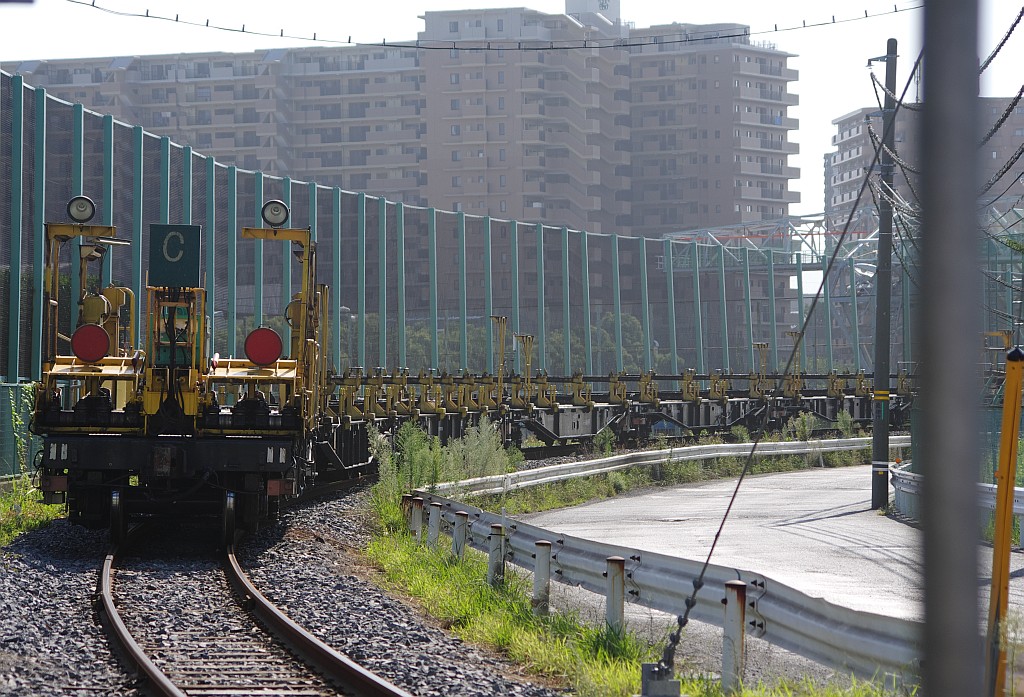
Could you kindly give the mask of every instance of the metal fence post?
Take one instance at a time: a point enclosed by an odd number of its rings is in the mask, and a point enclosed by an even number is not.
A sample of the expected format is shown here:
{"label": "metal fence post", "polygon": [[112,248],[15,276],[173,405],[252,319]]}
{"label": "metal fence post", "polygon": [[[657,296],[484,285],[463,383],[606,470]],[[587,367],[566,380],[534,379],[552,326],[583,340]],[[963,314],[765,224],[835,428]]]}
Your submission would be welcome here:
{"label": "metal fence post", "polygon": [[488,537],[489,547],[489,552],[488,567],[486,579],[488,584],[492,586],[498,586],[503,582],[505,569],[504,543],[504,526],[500,524],[491,524],[491,531]]}
{"label": "metal fence post", "polygon": [[607,567],[605,574],[607,580],[606,587],[606,620],[608,627],[616,631],[622,631],[624,624],[624,587],[625,561],[623,557],[613,556],[606,559]]}
{"label": "metal fence post", "polygon": [[422,538],[423,514],[423,506],[424,502],[421,497],[414,497],[412,500],[412,512],[410,524],[410,530],[418,543]]}
{"label": "metal fence post", "polygon": [[546,540],[535,541],[533,594],[531,602],[533,614],[539,616],[547,615],[549,611],[550,587],[551,542]]}
{"label": "metal fence post", "polygon": [[725,615],[721,681],[723,692],[727,695],[736,693],[741,689],[744,661],[744,644],[746,583],[738,580],[726,581]]}
{"label": "metal fence post", "polygon": [[427,542],[429,546],[436,546],[439,538],[441,513],[442,507],[440,503],[434,502],[430,504],[428,519],[428,531]]}
{"label": "metal fence post", "polygon": [[403,494],[401,498],[400,508],[403,518],[409,522],[411,528],[412,494]]}
{"label": "metal fence post", "polygon": [[457,511],[455,514],[455,520],[452,538],[452,554],[457,558],[461,559],[467,542],[468,524],[469,513],[465,511]]}

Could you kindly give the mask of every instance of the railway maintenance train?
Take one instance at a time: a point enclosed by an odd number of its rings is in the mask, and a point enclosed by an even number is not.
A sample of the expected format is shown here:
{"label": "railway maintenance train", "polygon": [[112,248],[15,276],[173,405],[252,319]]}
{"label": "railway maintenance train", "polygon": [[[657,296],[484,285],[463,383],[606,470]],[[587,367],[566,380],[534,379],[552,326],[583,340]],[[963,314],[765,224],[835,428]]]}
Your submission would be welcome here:
{"label": "railway maintenance train", "polygon": [[[222,358],[210,352],[210,335],[206,319],[206,293],[201,282],[201,229],[191,225],[152,225],[142,345],[132,346],[136,299],[127,287],[88,290],[89,266],[119,241],[114,228],[87,224],[95,209],[91,201],[79,196],[67,206],[73,223],[47,225],[43,336],[44,364],[32,422],[33,431],[43,437],[40,486],[48,503],[66,502],[71,521],[93,526],[109,525],[114,538],[122,536],[129,516],[139,513],[168,513],[178,516],[218,513],[223,517],[226,536],[238,525],[254,528],[260,519],[275,515],[282,500],[301,494],[315,484],[361,473],[368,465],[365,423],[343,423],[328,405],[327,361],[323,349],[330,289],[316,282],[316,248],[308,229],[284,228],[289,209],[277,200],[262,207],[267,228],[242,228],[241,238],[289,241],[301,266],[301,288],[287,306],[288,344],[270,327],[257,327],[244,341],[245,358]],[[79,253],[78,285],[66,300],[59,295],[60,252],[64,246]],[[78,303],[80,310],[77,326],[69,337],[58,332],[61,303]]]}
{"label": "railway maintenance train", "polygon": [[[113,246],[125,244],[114,227],[88,224],[96,209],[87,197],[76,197],[67,205],[71,223],[47,223],[41,382],[37,390],[32,429],[44,441],[38,466],[45,503],[66,503],[70,521],[93,527],[109,527],[114,540],[123,536],[130,517],[164,514],[175,516],[220,516],[227,539],[238,526],[251,529],[278,512],[283,501],[346,479],[373,472],[368,443],[371,423],[384,433],[411,419],[442,440],[458,436],[485,417],[495,422],[507,443],[521,446],[530,435],[543,445],[541,452],[586,443],[606,428],[621,442],[640,442],[657,434],[680,439],[739,426],[780,429],[792,416],[807,411],[834,423],[845,413],[859,426],[871,424],[872,384],[867,374],[802,376],[798,366],[783,377],[765,373],[766,344],[760,344],[761,370],[750,374],[694,373],[555,377],[531,372],[532,336],[518,336],[526,366],[522,375],[504,373],[505,317],[494,317],[502,353],[495,375],[349,369],[337,374],[326,358],[330,289],[316,280],[316,245],[308,229],[285,227],[290,212],[282,201],[267,201],[262,208],[265,227],[241,229],[242,239],[288,241],[301,268],[301,287],[286,308],[287,342],[273,328],[258,326],[244,339],[244,358],[212,354],[201,263],[201,227],[192,225],[151,224],[141,345],[134,345],[137,298],[128,287],[91,288],[89,269]],[[890,406],[890,425],[899,429],[907,423],[912,398],[909,378],[900,374]],[[61,251],[68,251],[79,266],[77,286],[60,296]],[[72,303],[79,307],[77,324],[67,335],[60,332],[60,321]]]}

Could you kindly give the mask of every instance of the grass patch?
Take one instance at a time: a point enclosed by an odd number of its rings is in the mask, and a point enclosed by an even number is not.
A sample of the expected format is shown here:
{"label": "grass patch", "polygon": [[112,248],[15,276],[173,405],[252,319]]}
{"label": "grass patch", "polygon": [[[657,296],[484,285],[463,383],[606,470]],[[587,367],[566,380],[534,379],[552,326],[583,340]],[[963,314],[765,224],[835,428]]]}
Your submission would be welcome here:
{"label": "grass patch", "polygon": [[486,556],[470,549],[463,560],[456,560],[447,551],[419,546],[406,535],[375,539],[366,551],[394,586],[418,599],[426,611],[462,639],[495,649],[533,672],[571,685],[578,690],[586,683],[592,684],[583,695],[627,695],[637,691],[640,660],[656,660],[657,649],[625,633],[590,627],[571,614],[557,614],[542,619],[532,614],[527,579],[519,573],[508,573],[502,586],[492,587],[485,582]]}
{"label": "grass patch", "polygon": [[[396,435],[393,451],[390,443],[375,435],[372,444],[381,474],[371,493],[371,505],[378,519],[377,533],[365,552],[394,588],[417,599],[426,612],[463,640],[498,651],[535,674],[569,686],[579,697],[621,697],[640,693],[640,663],[658,661],[662,648],[632,634],[589,625],[575,612],[563,612],[540,618],[531,614],[531,582],[528,573],[509,568],[502,585],[493,588],[486,583],[486,556],[470,549],[462,560],[455,559],[446,549],[417,545],[408,534],[400,503],[402,494],[442,482],[505,473],[516,469],[518,454],[504,451],[497,433],[486,421],[446,448],[408,423]],[[535,487],[501,497],[477,497],[483,508],[504,506],[509,514],[572,505],[599,498],[614,496],[639,487],[668,485],[739,475],[745,458],[731,457],[703,461],[671,462]],[[809,680],[761,683],[743,689],[740,697],[881,697],[893,694],[868,681],[821,686]],[[755,459],[751,472],[779,472],[819,465],[801,455]],[[724,697],[718,680],[697,675],[683,678],[683,693],[692,697]],[[821,464],[833,466],[863,462],[867,452],[827,454]],[[808,431],[813,424],[804,419],[798,429]],[[707,436],[702,443],[723,442]],[[610,444],[602,443],[599,450],[606,452]],[[746,433],[732,434],[740,440]]]}
{"label": "grass patch", "polygon": [[[625,631],[587,625],[575,612],[555,613],[547,617],[535,617],[530,609],[530,578],[523,572],[510,568],[502,585],[493,588],[485,582],[487,556],[470,549],[462,560],[455,559],[446,549],[417,545],[407,534],[376,537],[365,551],[393,587],[419,600],[424,610],[463,640],[496,650],[533,673],[569,686],[578,697],[624,697],[640,693],[640,663],[658,661],[662,648]],[[741,697],[880,697],[893,695],[874,683],[854,681],[850,686],[819,685],[809,680],[762,683],[743,689]],[[695,697],[724,697],[717,679],[696,676],[682,678],[684,695]]]}
{"label": "grass patch", "polygon": [[0,547],[5,546],[21,533],[43,527],[56,519],[64,516],[64,505],[45,505],[40,502],[40,493],[32,484],[28,474],[13,479],[10,491],[0,491]]}

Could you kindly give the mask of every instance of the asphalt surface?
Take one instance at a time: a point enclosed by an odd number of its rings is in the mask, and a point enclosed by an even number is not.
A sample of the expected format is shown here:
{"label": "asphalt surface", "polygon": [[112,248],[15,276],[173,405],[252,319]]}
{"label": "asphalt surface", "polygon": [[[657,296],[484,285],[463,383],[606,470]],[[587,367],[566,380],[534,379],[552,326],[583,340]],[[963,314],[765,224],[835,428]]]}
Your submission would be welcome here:
{"label": "asphalt surface", "polygon": [[[741,487],[711,558],[712,563],[756,572],[803,592],[849,608],[903,618],[923,619],[922,531],[871,509],[870,465],[746,477]],[[524,521],[565,534],[701,561],[706,559],[737,482],[733,479],[645,491],[572,508],[521,516]],[[1024,609],[1024,555],[1016,550],[1011,556],[1010,608]],[[987,599],[992,548],[983,545],[979,547],[979,595]]]}

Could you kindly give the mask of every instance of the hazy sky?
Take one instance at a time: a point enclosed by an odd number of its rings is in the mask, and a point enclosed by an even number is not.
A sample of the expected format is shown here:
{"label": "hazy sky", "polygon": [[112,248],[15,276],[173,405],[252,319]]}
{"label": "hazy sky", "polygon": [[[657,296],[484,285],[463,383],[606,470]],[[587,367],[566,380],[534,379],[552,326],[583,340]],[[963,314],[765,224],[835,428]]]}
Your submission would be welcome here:
{"label": "hazy sky", "polygon": [[[885,54],[887,38],[899,40],[897,92],[901,91],[921,47],[922,0],[878,1],[790,0],[778,3],[750,0],[716,2],[621,0],[622,19],[641,27],[673,22],[698,23],[736,22],[751,26],[752,40],[768,42],[793,55],[788,65],[799,71],[799,81],[790,89],[798,94],[801,104],[788,112],[800,121],[799,131],[792,136],[802,151],[789,162],[801,169],[801,179],[791,187],[802,194],[802,202],[791,207],[793,213],[815,213],[823,210],[823,154],[831,150],[832,120],[855,109],[876,104],[866,59]],[[0,60],[158,54],[220,50],[230,52],[305,45],[331,45],[200,28],[153,19],[122,17],[67,0],[36,0],[32,4],[0,3]],[[272,2],[259,0],[96,0],[96,6],[113,10],[162,16],[241,29],[305,36],[361,42],[413,40],[424,25],[419,17],[424,11],[519,6],[550,13],[564,12],[564,0],[417,0],[391,0],[385,4],[307,0]],[[1020,66],[1024,64],[1024,21],[982,77],[982,96],[1014,97],[1021,86]],[[1003,37],[1022,7],[1012,0],[981,0],[979,60],[984,59]],[[884,80],[884,63],[876,63],[874,70]],[[793,28],[825,22],[837,21],[821,27]],[[843,22],[866,14],[872,18]],[[916,96],[916,85],[912,85],[907,95]]]}

